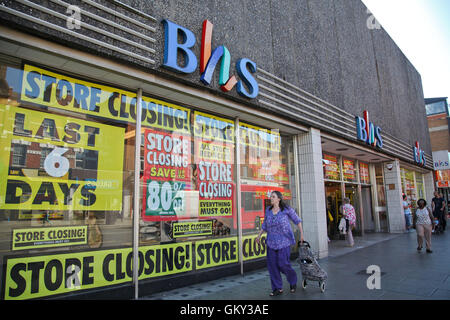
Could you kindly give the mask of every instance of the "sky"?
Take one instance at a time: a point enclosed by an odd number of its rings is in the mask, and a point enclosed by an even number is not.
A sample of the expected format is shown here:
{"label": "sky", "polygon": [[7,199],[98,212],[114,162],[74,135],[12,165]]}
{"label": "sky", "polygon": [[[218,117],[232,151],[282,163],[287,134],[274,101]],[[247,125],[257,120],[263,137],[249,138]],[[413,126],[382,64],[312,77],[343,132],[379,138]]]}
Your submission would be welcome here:
{"label": "sky", "polygon": [[393,40],[421,75],[425,98],[438,97],[449,97],[448,102],[450,102],[450,0],[362,0],[362,1]]}

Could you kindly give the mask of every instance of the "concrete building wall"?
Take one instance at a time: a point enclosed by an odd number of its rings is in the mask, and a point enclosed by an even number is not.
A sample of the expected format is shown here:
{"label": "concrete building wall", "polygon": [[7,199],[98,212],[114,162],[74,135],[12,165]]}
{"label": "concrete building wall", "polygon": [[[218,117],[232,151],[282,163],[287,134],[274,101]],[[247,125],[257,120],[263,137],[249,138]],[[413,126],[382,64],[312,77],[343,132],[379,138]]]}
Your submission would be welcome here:
{"label": "concrete building wall", "polygon": [[[198,71],[188,75],[173,72],[162,67],[164,47],[163,19],[168,19],[190,30],[196,35],[197,43],[192,49],[199,58],[202,21],[208,18],[214,25],[212,41],[213,46],[226,45],[231,54],[232,75],[236,60],[245,57],[256,62],[258,67],[354,115],[361,115],[363,110],[369,110],[373,121],[385,131],[410,145],[419,140],[425,153],[432,154],[425,114],[421,77],[384,29],[368,29],[367,22],[369,16],[363,3],[359,0],[333,1],[297,0],[275,1],[271,0],[219,1],[176,0],[164,1],[122,0],[126,7],[117,2],[106,0],[94,0],[95,3],[130,17],[156,29],[152,32],[81,0],[73,0],[72,4],[123,26],[135,28],[139,32],[153,37],[155,42],[151,43],[138,39],[145,46],[152,47],[156,51],[152,54],[141,48],[133,48],[132,52],[154,60],[154,64],[144,62],[130,55],[119,53],[26,19],[14,15],[9,9],[15,10],[66,29],[66,22],[61,16],[67,16],[65,7],[49,1],[37,1],[31,2],[59,13],[60,17],[15,1],[5,0],[0,11],[1,23],[71,46],[139,66],[147,70],[222,95],[218,83],[218,71],[214,75],[214,79],[208,88],[199,81]],[[83,26],[77,33],[92,37],[126,50],[130,49],[130,45]],[[81,14],[83,23],[97,26],[117,35],[127,36],[124,32],[85,15]],[[257,108],[269,109],[258,100],[243,99],[234,90],[226,94],[227,98],[234,99]]]}

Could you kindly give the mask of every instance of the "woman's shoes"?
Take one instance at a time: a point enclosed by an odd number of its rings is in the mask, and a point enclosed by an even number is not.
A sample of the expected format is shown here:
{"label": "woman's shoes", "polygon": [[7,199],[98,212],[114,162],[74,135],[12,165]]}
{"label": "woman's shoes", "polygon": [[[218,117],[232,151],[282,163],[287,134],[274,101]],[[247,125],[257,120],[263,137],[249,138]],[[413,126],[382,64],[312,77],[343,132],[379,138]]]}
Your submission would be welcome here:
{"label": "woman's shoes", "polygon": [[290,285],[290,291],[291,293],[295,293],[296,291],[297,286],[295,285]]}
{"label": "woman's shoes", "polygon": [[427,254],[428,253],[432,253],[433,251],[429,249],[426,249]]}
{"label": "woman's shoes", "polygon": [[270,293],[270,296],[277,296],[282,294],[283,292],[283,290],[279,289],[277,289],[275,290]]}
{"label": "woman's shoes", "polygon": [[421,251],[422,249],[423,248],[419,246],[418,248],[417,246],[417,251]]}

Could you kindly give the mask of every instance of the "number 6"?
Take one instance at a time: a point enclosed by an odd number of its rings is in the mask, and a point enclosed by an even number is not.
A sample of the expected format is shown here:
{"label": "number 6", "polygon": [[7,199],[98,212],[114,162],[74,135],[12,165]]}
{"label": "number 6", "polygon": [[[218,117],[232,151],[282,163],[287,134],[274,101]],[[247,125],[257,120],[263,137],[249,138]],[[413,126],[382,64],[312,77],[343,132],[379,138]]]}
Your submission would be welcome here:
{"label": "number 6", "polygon": [[[62,177],[68,172],[69,168],[69,160],[62,155],[70,149],[57,147],[50,153],[49,153],[44,162],[44,168],[47,173],[48,174],[53,177]],[[55,165],[58,164],[58,166]]]}

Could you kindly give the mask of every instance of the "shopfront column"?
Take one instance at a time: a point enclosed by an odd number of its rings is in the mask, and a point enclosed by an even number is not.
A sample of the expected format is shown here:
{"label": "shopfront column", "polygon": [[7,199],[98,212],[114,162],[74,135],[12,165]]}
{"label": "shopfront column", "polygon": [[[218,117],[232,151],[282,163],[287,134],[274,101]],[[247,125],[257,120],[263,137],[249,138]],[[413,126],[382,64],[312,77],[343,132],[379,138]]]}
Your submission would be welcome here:
{"label": "shopfront column", "polygon": [[328,256],[328,249],[325,198],[322,159],[322,151],[320,131],[312,128],[306,133],[298,136],[299,181],[300,191],[300,202],[303,221],[304,239],[310,243],[313,252],[318,253],[319,259]]}
{"label": "shopfront column", "polygon": [[424,182],[425,194],[426,200],[429,206],[431,207],[431,202],[433,197],[434,197],[435,183],[434,185],[433,171],[431,171],[423,175]]}
{"label": "shopfront column", "polygon": [[405,220],[403,212],[402,201],[402,185],[400,165],[399,160],[395,160],[391,162],[384,163],[383,167],[384,169],[385,184],[386,194],[386,203],[387,207],[388,217],[389,233],[399,233],[404,232],[405,228]]}

